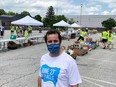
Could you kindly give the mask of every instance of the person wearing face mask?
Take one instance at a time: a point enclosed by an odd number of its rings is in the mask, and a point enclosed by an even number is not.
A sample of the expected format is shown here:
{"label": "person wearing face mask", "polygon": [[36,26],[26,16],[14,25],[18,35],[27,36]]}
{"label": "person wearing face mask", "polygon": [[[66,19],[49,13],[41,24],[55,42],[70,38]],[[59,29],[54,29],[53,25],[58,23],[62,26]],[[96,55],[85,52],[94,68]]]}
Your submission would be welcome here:
{"label": "person wearing face mask", "polygon": [[38,80],[38,87],[79,87],[79,85],[82,81],[79,73],[77,65],[75,61],[72,57],[62,50],[60,48],[62,40],[62,38],[59,31],[53,30],[49,30],[46,34],[44,38],[46,45],[47,45],[48,53],[44,54],[41,58],[40,62],[40,66]]}

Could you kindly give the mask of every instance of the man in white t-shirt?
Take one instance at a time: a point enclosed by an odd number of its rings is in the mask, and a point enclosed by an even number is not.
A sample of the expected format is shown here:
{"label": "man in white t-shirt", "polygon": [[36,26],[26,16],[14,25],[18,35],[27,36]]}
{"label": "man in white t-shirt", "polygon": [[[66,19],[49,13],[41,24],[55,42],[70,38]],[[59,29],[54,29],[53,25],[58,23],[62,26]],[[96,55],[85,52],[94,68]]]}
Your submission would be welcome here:
{"label": "man in white t-shirt", "polygon": [[45,54],[41,57],[40,63],[40,67],[38,79],[38,87],[79,87],[79,83],[81,83],[82,82],[78,69],[77,65],[75,61],[71,56],[64,52],[65,51],[60,50],[60,46],[62,41],[62,38],[59,32],[54,30],[51,30],[47,32],[44,39],[45,39],[46,44],[49,52]]}
{"label": "man in white t-shirt", "polygon": [[71,27],[68,27],[68,40],[70,40],[71,39],[72,29]]}

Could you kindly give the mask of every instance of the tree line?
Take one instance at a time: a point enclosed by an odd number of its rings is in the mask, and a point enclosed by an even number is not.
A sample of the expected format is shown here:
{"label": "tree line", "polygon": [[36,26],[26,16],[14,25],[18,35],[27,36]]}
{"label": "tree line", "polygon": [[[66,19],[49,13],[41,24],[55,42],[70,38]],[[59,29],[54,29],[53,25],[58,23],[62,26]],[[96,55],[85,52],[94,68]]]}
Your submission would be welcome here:
{"label": "tree line", "polygon": [[[35,19],[44,23],[44,27],[47,27],[52,28],[54,23],[56,23],[62,20],[63,20],[71,24],[75,22],[74,20],[69,20],[63,15],[55,15],[54,9],[53,6],[49,6],[51,7],[48,7],[46,14],[47,15],[43,18],[38,14],[33,17]],[[110,18],[106,20],[105,20],[101,23],[103,27],[109,29],[113,29],[111,28],[116,26],[116,20],[112,19],[114,18]],[[4,9],[0,9],[0,15],[7,15],[14,16],[18,14],[19,13],[11,12],[13,11],[5,12]],[[28,15],[32,17],[30,13],[28,11],[24,11],[19,14],[21,14],[25,16]]]}
{"label": "tree line", "polygon": [[[63,15],[55,15],[54,9],[51,5],[50,7],[48,7],[46,14],[47,15],[43,18],[38,14],[33,17],[35,19],[39,21],[44,23],[44,27],[47,27],[52,28],[54,23],[56,23],[62,20],[67,21],[68,19]],[[11,12],[13,11],[11,11],[7,12],[6,13],[4,9],[0,9],[0,15],[5,15],[14,16],[18,14],[20,13]],[[32,17],[30,13],[28,11],[24,11],[19,14],[26,16],[28,15]],[[74,21],[72,20],[69,22],[74,23]]]}

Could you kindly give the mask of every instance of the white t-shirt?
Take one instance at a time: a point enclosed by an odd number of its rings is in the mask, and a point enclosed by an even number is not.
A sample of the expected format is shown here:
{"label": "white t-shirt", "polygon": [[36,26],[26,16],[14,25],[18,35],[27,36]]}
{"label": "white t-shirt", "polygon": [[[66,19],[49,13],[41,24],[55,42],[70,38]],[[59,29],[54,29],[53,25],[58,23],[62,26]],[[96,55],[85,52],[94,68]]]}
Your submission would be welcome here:
{"label": "white t-shirt", "polygon": [[71,35],[72,31],[72,29],[70,28],[68,28],[68,35]]}
{"label": "white t-shirt", "polygon": [[42,56],[41,60],[40,61],[40,70],[39,75],[42,79],[42,87],[72,87],[69,85],[74,85],[78,84],[82,82],[78,69],[77,65],[75,61],[71,56],[64,52],[59,56],[57,57],[50,57],[48,52],[47,54],[46,54]]}
{"label": "white t-shirt", "polygon": [[4,31],[4,27],[2,26],[0,26],[0,31]]}

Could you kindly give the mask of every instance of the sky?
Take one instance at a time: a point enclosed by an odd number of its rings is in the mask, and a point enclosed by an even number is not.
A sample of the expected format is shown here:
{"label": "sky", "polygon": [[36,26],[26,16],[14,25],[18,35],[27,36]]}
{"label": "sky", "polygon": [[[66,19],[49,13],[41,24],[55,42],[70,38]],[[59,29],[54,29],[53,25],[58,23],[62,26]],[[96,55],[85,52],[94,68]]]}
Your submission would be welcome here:
{"label": "sky", "polygon": [[38,15],[39,14],[41,16],[45,16],[47,11],[48,7],[53,6],[54,10],[56,15],[82,15],[80,14],[85,15],[116,15],[116,0],[0,0],[0,9],[4,9],[6,12],[11,11],[19,13],[19,14],[24,11],[28,11],[32,16]]}

